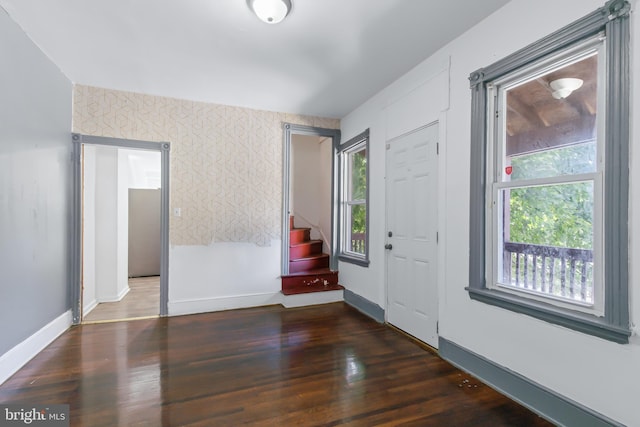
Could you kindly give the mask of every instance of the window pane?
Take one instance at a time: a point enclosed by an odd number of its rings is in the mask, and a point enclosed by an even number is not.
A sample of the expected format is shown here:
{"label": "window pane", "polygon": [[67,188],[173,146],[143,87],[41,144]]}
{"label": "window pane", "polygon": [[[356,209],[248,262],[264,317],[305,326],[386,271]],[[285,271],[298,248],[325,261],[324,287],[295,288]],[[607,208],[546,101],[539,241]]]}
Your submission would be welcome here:
{"label": "window pane", "polygon": [[505,144],[503,164],[503,177],[507,180],[514,180],[552,177],[570,174],[595,172],[597,168],[596,137],[597,93],[597,83],[598,57],[595,53],[585,58],[558,68],[506,90],[504,111],[506,119],[504,126]]}
{"label": "window pane", "polygon": [[574,183],[501,190],[503,211],[502,242],[503,251],[500,283],[561,298],[593,304],[593,231],[594,189],[593,182]]}
{"label": "window pane", "polygon": [[522,155],[511,157],[511,163],[512,169],[511,180],[532,179],[575,174],[592,173],[596,171],[596,142],[592,141],[586,143],[548,150]]}
{"label": "window pane", "polygon": [[366,224],[366,206],[363,204],[359,204],[355,205],[349,205],[348,207],[350,222],[350,227],[348,231],[348,245],[349,243],[348,251],[361,254],[365,254]]}
{"label": "window pane", "polygon": [[367,167],[366,150],[364,148],[349,155],[350,160],[351,188],[350,200],[366,200],[366,169]]}

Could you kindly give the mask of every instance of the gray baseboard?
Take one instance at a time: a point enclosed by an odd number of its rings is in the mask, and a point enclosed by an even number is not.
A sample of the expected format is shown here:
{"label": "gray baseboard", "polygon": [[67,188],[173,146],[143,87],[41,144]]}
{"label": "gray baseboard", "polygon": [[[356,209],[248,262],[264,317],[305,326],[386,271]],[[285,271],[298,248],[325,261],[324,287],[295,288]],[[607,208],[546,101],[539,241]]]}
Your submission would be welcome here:
{"label": "gray baseboard", "polygon": [[545,387],[534,382],[519,374],[509,370],[444,338],[439,337],[439,353],[441,357],[457,367],[473,375],[496,390],[533,411],[548,420],[559,426],[624,427],[623,425],[604,416]]}
{"label": "gray baseboard", "polygon": [[378,305],[352,292],[345,288],[344,293],[344,301],[364,314],[370,317],[379,323],[384,323],[385,321],[384,309]]}

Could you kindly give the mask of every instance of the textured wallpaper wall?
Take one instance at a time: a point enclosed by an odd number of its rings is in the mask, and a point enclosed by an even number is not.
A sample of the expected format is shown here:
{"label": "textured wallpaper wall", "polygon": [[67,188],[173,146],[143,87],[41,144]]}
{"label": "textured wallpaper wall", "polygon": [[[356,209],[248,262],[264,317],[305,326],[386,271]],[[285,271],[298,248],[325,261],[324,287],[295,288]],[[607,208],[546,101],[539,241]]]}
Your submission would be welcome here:
{"label": "textured wallpaper wall", "polygon": [[283,123],[287,122],[331,129],[339,128],[340,120],[265,111],[183,100],[78,85],[74,87],[73,114],[73,131],[82,134],[171,143],[171,208],[181,207],[181,217],[171,216],[170,241],[171,245],[207,245],[213,242],[250,242],[267,246],[272,239],[281,239],[282,165]]}

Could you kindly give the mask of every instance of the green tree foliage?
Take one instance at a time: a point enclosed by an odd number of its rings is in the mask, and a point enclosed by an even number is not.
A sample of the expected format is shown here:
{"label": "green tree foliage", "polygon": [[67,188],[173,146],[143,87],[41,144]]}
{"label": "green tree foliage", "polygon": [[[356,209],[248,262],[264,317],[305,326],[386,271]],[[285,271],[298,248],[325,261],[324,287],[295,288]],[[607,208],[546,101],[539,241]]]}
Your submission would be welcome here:
{"label": "green tree foliage", "polygon": [[[594,191],[592,182],[577,182],[573,183],[517,188],[504,191],[504,197],[509,200],[510,214],[509,240],[514,242],[585,249],[593,249],[593,197]],[[519,156],[513,156],[512,161],[513,172],[511,176],[511,181],[593,172],[595,169],[596,145],[592,142]]]}
{"label": "green tree foliage", "polygon": [[[367,165],[366,150],[363,149],[351,155],[352,162],[351,167],[352,192],[351,197],[352,200],[366,200],[367,190],[367,183],[366,179],[367,171]],[[352,233],[364,233],[366,229],[366,212],[365,205],[353,206],[352,213],[352,222],[351,227]]]}

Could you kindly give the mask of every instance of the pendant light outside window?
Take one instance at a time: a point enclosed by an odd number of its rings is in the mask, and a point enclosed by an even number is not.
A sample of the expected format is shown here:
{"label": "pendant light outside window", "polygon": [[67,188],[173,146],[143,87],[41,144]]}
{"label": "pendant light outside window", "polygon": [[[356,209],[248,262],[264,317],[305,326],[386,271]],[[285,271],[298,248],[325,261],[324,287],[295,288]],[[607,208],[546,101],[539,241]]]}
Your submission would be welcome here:
{"label": "pendant light outside window", "polygon": [[287,16],[291,9],[291,0],[247,0],[250,7],[259,19],[269,24],[276,24],[282,21]]}
{"label": "pendant light outside window", "polygon": [[563,99],[567,97],[574,91],[580,88],[583,84],[583,80],[576,78],[562,78],[550,82],[550,86],[553,91],[552,96],[556,99]]}

